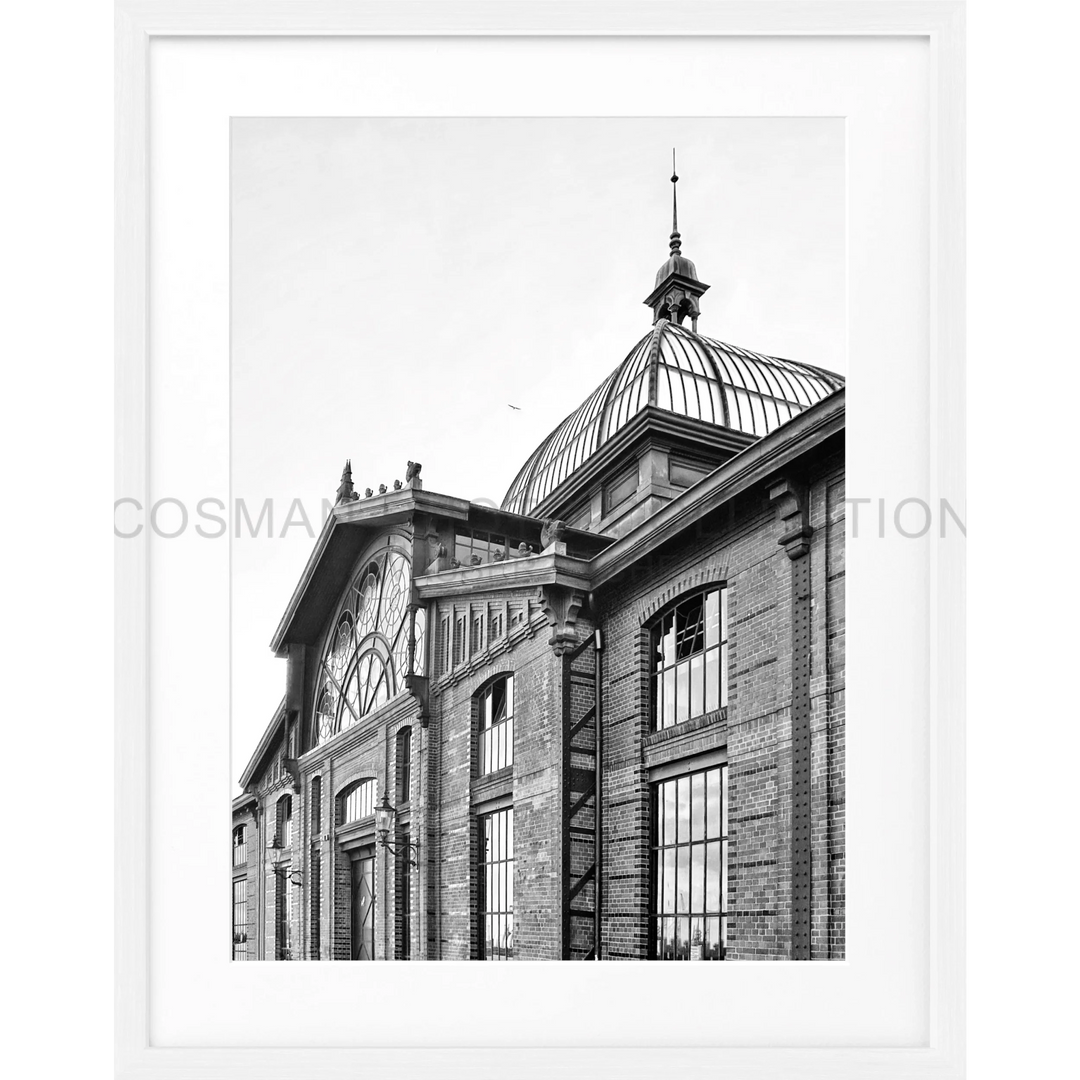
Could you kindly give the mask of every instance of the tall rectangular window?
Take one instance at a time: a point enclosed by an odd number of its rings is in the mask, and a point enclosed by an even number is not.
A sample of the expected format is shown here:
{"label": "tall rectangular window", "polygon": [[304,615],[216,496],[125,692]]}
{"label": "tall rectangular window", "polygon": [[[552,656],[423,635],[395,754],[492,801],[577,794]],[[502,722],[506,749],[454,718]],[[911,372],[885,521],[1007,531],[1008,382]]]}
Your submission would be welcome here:
{"label": "tall rectangular window", "polygon": [[659,730],[716,710],[727,705],[728,693],[727,661],[728,657],[728,617],[726,588],[718,587],[688,597],[677,604],[658,621],[652,632],[652,694],[653,728]]}
{"label": "tall rectangular window", "polygon": [[292,796],[284,796],[278,800],[276,807],[277,817],[277,830],[276,834],[280,847],[287,849],[292,846]]}
{"label": "tall rectangular window", "polygon": [[313,842],[311,846],[309,866],[310,888],[310,912],[309,955],[312,960],[320,960],[321,938],[321,852],[317,843]]}
{"label": "tall rectangular window", "polygon": [[310,819],[311,825],[308,876],[310,881],[309,896],[309,957],[313,960],[320,960],[321,934],[321,851],[320,845],[321,827],[321,777],[317,776],[312,778],[310,785]]}
{"label": "tall rectangular window", "polygon": [[438,635],[438,653],[437,668],[439,674],[444,674],[450,670],[451,666],[451,614],[443,613],[440,617]]}
{"label": "tall rectangular window", "polygon": [[471,617],[470,646],[470,655],[476,655],[484,650],[486,646],[485,633],[487,620],[486,607],[477,611],[473,610]]}
{"label": "tall rectangular window", "polygon": [[290,883],[288,865],[276,872],[275,893],[275,955],[277,960],[285,961],[292,960],[292,893],[293,887]]}
{"label": "tall rectangular window", "polygon": [[246,878],[234,880],[232,893],[233,907],[232,929],[233,949],[232,960],[247,961],[247,882]]}
{"label": "tall rectangular window", "polygon": [[513,953],[514,857],[513,850],[513,808],[509,807],[480,817],[480,955],[483,960],[511,960]]}
{"label": "tall rectangular window", "polygon": [[727,938],[728,844],[727,765],[719,765],[655,784],[653,792],[650,898],[649,954],[651,959],[676,960],[721,960],[725,957]]}
{"label": "tall rectangular window", "polygon": [[513,765],[514,715],[514,675],[508,675],[495,681],[479,695],[479,775],[485,775]]}
{"label": "tall rectangular window", "polygon": [[406,826],[398,829],[398,854],[396,858],[397,882],[396,910],[397,938],[395,953],[397,959],[409,961],[411,953],[411,891],[412,869],[409,849],[410,831]]}
{"label": "tall rectangular window", "polygon": [[463,663],[466,658],[467,636],[467,613],[456,613],[454,618],[452,656],[452,666],[456,667]]}
{"label": "tall rectangular window", "polygon": [[401,803],[408,802],[410,798],[411,786],[411,729],[407,727],[400,730],[396,737],[396,802]]}
{"label": "tall rectangular window", "polygon": [[246,825],[240,825],[235,828],[233,832],[233,867],[245,866],[247,859],[247,829]]}

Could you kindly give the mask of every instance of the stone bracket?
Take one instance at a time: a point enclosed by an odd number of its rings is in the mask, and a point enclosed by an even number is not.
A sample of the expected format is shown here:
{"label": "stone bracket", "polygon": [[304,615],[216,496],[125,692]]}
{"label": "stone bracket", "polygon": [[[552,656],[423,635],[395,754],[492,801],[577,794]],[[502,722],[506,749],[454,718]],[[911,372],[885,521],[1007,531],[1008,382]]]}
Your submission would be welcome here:
{"label": "stone bracket", "polygon": [[555,584],[549,584],[538,587],[537,599],[553,632],[548,642],[555,654],[561,656],[579,643],[576,628],[578,615],[585,601],[585,592],[571,587]]}
{"label": "stone bracket", "polygon": [[299,793],[301,787],[300,775],[298,761],[296,758],[285,757],[282,762],[284,767],[290,778],[292,790]]}
{"label": "stone bracket", "polygon": [[771,486],[769,493],[769,498],[776,508],[777,519],[783,529],[778,543],[783,546],[790,559],[795,560],[807,554],[810,549],[810,539],[813,534],[813,530],[809,523],[809,494],[805,484],[786,478]]}
{"label": "stone bracket", "polygon": [[406,690],[418,703],[420,711],[421,728],[427,728],[429,721],[429,679],[425,676],[413,674],[406,674],[405,679]]}

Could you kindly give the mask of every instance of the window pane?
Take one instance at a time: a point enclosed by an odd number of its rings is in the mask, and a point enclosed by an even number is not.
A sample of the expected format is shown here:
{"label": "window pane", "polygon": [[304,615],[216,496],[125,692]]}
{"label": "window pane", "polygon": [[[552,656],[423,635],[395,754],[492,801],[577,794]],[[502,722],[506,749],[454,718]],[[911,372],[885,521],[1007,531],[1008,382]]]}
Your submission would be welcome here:
{"label": "window pane", "polygon": [[663,800],[664,806],[664,830],[662,842],[665,846],[673,844],[677,841],[676,830],[677,815],[676,811],[677,801],[677,785],[675,781],[670,781],[662,785],[664,796]]}
{"label": "window pane", "polygon": [[721,766],[720,770],[721,824],[721,832],[723,836],[729,835],[728,814],[728,767],[726,764]]}
{"label": "window pane", "polygon": [[654,894],[653,907],[656,911],[662,911],[664,895],[663,886],[664,859],[656,857],[653,861],[653,890]]}
{"label": "window pane", "polygon": [[710,918],[706,920],[706,955],[708,959],[716,960],[721,959],[720,942],[720,920],[717,918]]}
{"label": "window pane", "polygon": [[720,641],[720,593],[718,589],[707,594],[705,606],[705,647],[718,645]]}
{"label": "window pane", "polygon": [[666,728],[676,722],[675,673],[675,668],[668,668],[664,675],[664,691],[663,698],[664,710],[661,728]]}
{"label": "window pane", "polygon": [[705,844],[694,844],[691,848],[691,882],[690,911],[695,912],[702,912],[704,908],[705,862]]}
{"label": "window pane", "polygon": [[705,688],[705,697],[704,708],[707,713],[717,710],[720,706],[720,651],[717,647],[707,651],[705,655],[705,672],[704,676]]}
{"label": "window pane", "polygon": [[722,913],[727,913],[728,877],[728,840],[721,841],[721,884],[720,909]]}
{"label": "window pane", "polygon": [[678,822],[677,839],[679,843],[689,842],[690,836],[689,828],[690,820],[690,779],[687,775],[678,779],[677,783],[678,799]]}
{"label": "window pane", "polygon": [[725,644],[720,647],[720,675],[721,679],[720,702],[721,707],[728,705],[728,646]]}
{"label": "window pane", "polygon": [[676,670],[676,722],[682,722],[689,718],[689,661],[684,660],[677,665]]}
{"label": "window pane", "polygon": [[721,909],[721,855],[720,844],[717,840],[707,844],[705,903],[705,911],[719,913]]}
{"label": "window pane", "polygon": [[677,917],[676,944],[676,959],[685,960],[689,959],[689,947],[690,921],[687,916]]}
{"label": "window pane", "polygon": [[689,960],[701,960],[705,958],[704,953],[705,942],[704,939],[704,918],[697,917],[691,920],[690,931]]}
{"label": "window pane", "polygon": [[676,875],[676,848],[667,848],[663,853],[663,883],[664,887],[663,900],[660,910],[665,913],[675,911],[676,888],[677,884]]}
{"label": "window pane", "polygon": [[720,816],[721,812],[720,789],[720,769],[710,769],[706,775],[706,834],[708,838],[718,837],[720,833]]}
{"label": "window pane", "polygon": [[728,607],[728,591],[725,587],[720,594],[721,618],[720,630],[721,634],[721,640],[726,641],[729,636]]}
{"label": "window pane", "polygon": [[664,666],[669,666],[675,663],[675,620],[674,613],[670,613],[662,622],[663,634],[661,648]]}
{"label": "window pane", "polygon": [[705,813],[706,809],[705,792],[705,773],[700,772],[693,775],[691,779],[691,840],[700,841],[705,838]]}
{"label": "window pane", "polygon": [[677,852],[677,882],[676,911],[682,913],[688,912],[690,897],[689,879],[690,869],[689,847],[678,847]]}
{"label": "window pane", "polygon": [[699,653],[690,660],[690,717],[700,716],[705,712],[704,695],[704,660],[703,655]]}

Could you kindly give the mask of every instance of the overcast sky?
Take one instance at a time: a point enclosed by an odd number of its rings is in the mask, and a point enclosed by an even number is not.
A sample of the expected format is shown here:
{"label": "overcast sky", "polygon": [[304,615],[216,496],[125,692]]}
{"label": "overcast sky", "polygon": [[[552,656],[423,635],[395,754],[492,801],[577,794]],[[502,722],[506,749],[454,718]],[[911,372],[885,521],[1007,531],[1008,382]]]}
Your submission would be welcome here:
{"label": "overcast sky", "polygon": [[667,253],[671,221],[671,147],[678,147],[679,223],[684,249],[711,288],[701,301],[700,333],[752,349],[845,372],[845,157],[842,119],[256,119],[232,121],[232,495],[252,506],[273,498],[275,539],[232,539],[232,775],[237,779],[284,691],[284,662],[273,658],[267,646],[313,544],[303,527],[276,539],[292,499],[301,499],[318,531],[321,499],[333,497],[345,458],[351,457],[357,490],[404,478],[406,460],[422,462],[425,489],[498,503],[530,452],[624,357],[652,323],[643,302]]}

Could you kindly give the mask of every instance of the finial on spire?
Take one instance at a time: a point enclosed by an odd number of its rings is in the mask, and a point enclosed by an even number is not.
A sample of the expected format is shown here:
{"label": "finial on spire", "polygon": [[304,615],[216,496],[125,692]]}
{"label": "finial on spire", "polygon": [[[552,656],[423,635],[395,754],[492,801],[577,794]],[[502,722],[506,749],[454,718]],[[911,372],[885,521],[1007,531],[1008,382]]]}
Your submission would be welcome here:
{"label": "finial on spire", "polygon": [[673,169],[671,179],[673,187],[673,226],[670,241],[670,248],[673,255],[679,254],[681,250],[681,236],[678,230],[677,217],[677,183],[679,179],[676,171],[675,154],[674,146],[672,152]]}

